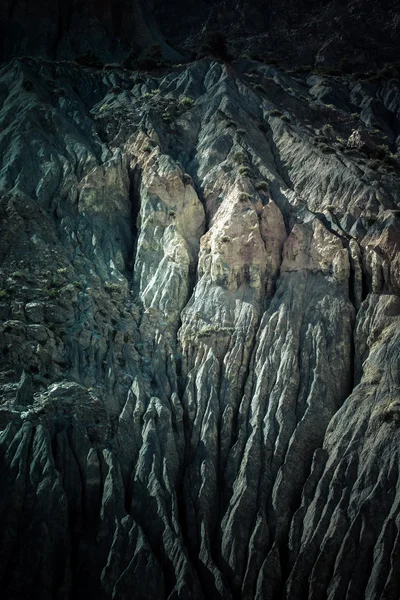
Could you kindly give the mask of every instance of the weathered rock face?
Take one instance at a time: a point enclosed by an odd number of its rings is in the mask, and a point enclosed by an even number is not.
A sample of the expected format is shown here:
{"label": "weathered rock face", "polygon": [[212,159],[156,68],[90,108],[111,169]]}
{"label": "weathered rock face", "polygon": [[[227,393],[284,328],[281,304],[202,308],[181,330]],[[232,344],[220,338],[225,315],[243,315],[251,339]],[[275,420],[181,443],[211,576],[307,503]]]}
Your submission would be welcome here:
{"label": "weathered rock face", "polygon": [[[163,598],[286,599],[397,599],[400,593],[399,550],[400,369],[399,172],[400,90],[397,82],[370,83],[313,75],[294,78],[276,68],[245,60],[226,66],[206,59],[155,77],[121,70],[102,71],[36,59],[12,61],[0,71],[1,133],[0,209],[1,213],[0,348],[0,459],[2,478],[0,489],[0,592],[4,599]],[[346,142],[358,130],[366,146]]]}

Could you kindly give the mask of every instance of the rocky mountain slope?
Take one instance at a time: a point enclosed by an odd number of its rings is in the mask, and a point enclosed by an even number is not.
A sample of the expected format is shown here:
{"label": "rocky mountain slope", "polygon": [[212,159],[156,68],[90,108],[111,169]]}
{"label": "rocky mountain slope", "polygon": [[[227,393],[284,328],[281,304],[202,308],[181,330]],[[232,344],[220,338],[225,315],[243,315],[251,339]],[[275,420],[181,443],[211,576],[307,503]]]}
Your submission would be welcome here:
{"label": "rocky mountain slope", "polygon": [[244,59],[229,65],[205,59],[155,74],[83,68],[73,63],[25,59],[11,61],[0,70],[0,214],[0,350],[1,354],[0,461],[0,594],[3,599],[231,599],[397,599],[400,594],[400,460],[400,254],[400,180],[399,176],[400,90],[397,80],[358,81],[353,78],[289,73],[270,65]]}

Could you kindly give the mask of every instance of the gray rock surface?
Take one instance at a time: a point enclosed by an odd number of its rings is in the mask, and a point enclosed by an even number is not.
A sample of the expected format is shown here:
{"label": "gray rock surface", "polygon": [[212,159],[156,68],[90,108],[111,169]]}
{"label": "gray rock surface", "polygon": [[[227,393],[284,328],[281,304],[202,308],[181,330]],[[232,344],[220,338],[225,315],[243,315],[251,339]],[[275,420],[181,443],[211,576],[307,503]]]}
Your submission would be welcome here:
{"label": "gray rock surface", "polygon": [[[197,599],[398,599],[400,592],[399,559],[400,337],[400,187],[399,170],[400,93],[398,81],[365,83],[346,77],[293,75],[271,66],[244,59],[229,66],[205,59],[156,76],[120,70],[104,71],[38,59],[14,60],[0,70],[1,155],[0,186],[0,470],[0,592],[2,599]],[[366,145],[348,142],[357,130]]]}

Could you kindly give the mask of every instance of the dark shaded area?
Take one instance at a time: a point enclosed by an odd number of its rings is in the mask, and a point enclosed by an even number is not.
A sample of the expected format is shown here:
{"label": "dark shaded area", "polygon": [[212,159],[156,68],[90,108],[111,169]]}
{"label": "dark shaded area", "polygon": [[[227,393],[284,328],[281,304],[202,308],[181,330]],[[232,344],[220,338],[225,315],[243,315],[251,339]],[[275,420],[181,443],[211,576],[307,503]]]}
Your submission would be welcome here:
{"label": "dark shaded area", "polygon": [[273,0],[267,3],[262,0],[239,0],[231,2],[201,0],[197,2],[153,0],[150,4],[139,0],[128,1],[94,0],[88,3],[57,0],[51,3],[38,0],[28,3],[4,0],[0,17],[0,57],[2,61],[21,55],[39,55],[57,59],[73,59],[90,51],[97,53],[102,61],[122,61],[132,49],[137,53],[152,44],[162,43],[164,58],[177,58],[176,49],[190,60],[192,52],[209,45],[207,39],[211,31],[226,37],[228,49],[235,57],[243,53],[277,58],[284,63],[328,67],[348,72],[382,68],[384,64],[393,62],[399,54],[399,34],[400,20],[397,0],[357,0],[353,2],[310,0],[301,3],[296,0]]}

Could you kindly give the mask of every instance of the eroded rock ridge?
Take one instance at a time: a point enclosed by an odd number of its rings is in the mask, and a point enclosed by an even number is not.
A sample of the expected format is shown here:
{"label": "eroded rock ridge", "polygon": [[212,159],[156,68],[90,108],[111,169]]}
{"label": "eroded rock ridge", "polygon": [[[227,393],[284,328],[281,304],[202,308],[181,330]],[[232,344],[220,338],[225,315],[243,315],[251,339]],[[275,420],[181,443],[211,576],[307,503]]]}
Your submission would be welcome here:
{"label": "eroded rock ridge", "polygon": [[1,365],[0,450],[2,481],[0,489],[0,592],[3,599],[197,599],[397,599],[400,594],[399,560],[400,344],[400,214],[399,143],[400,89],[397,81],[367,82],[309,74],[291,76],[275,67],[243,59],[229,66],[206,59],[154,76],[117,69],[105,71],[35,59],[14,60],[0,71],[0,151]]}

